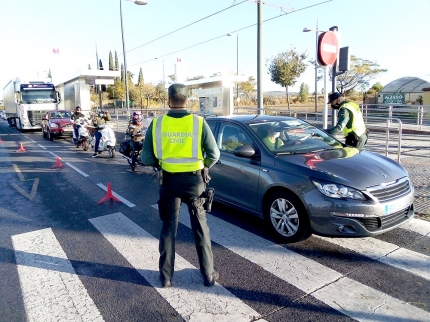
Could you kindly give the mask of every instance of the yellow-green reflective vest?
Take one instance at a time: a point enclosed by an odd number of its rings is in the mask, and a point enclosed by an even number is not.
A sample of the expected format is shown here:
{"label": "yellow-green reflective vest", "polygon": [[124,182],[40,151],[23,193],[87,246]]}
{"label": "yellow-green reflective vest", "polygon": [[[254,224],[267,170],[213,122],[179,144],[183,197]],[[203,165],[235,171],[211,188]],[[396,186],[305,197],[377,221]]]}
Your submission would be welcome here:
{"label": "yellow-green reflective vest", "polygon": [[351,128],[344,127],[343,134],[346,137],[350,132],[354,132],[357,136],[361,136],[365,133],[366,129],[362,115],[360,108],[358,105],[352,102],[347,102],[341,105],[342,108],[345,108],[352,113],[353,117],[352,124]]}
{"label": "yellow-green reflective vest", "polygon": [[203,118],[196,115],[190,115],[180,118],[174,118],[167,115],[162,116],[154,119],[152,130],[154,153],[159,162],[161,168],[166,171],[171,173],[182,172],[189,172],[199,170],[204,167],[203,156],[201,145],[203,126]]}

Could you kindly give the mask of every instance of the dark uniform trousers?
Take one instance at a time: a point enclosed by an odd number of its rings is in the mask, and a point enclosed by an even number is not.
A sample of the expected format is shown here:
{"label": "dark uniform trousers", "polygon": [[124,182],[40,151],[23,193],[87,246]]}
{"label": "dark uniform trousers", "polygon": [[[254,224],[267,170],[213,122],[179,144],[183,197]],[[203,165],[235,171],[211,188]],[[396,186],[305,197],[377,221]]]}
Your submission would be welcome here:
{"label": "dark uniform trousers", "polygon": [[187,204],[190,217],[191,226],[194,236],[200,267],[200,272],[205,276],[211,276],[213,272],[213,255],[211,247],[211,242],[209,230],[206,219],[206,212],[203,206],[202,199],[199,198],[205,190],[206,186],[199,170],[198,172],[176,173],[173,174],[163,171],[163,181],[160,190],[160,198],[158,203],[160,218],[163,222],[159,244],[160,259],[159,260],[159,270],[162,278],[169,280],[173,277],[175,258],[175,241],[177,233],[179,213],[182,202]]}

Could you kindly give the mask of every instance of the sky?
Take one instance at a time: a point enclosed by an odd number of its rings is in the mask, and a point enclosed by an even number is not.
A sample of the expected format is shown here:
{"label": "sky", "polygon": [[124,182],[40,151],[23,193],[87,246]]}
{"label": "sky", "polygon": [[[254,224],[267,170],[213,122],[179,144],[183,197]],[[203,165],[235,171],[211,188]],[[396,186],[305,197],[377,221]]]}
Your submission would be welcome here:
{"label": "sky", "polygon": [[[304,27],[326,31],[333,26],[338,26],[341,41],[340,47],[348,46],[352,55],[375,62],[388,71],[370,82],[370,86],[379,81],[383,86],[398,78],[412,76],[430,79],[430,0],[267,0],[262,7],[262,40],[261,53],[263,60],[262,85],[264,91],[286,91],[282,87],[272,82],[267,71],[266,62],[281,52],[294,48],[298,53],[307,52],[309,61],[315,59],[316,47],[316,31],[304,33]],[[133,80],[136,84],[140,67],[146,82],[157,83],[175,73],[175,65],[178,58],[182,61],[178,68],[186,79],[201,75],[208,77],[216,73],[236,72],[237,67],[241,75],[257,77],[257,1],[238,0],[147,0],[148,5],[135,5],[132,0],[122,0],[122,13],[128,70],[134,74]],[[108,66],[109,51],[118,54],[119,64],[123,63],[120,0],[0,0],[0,37],[1,41],[0,60],[0,87],[2,88],[12,79],[44,78],[51,69],[54,84],[65,81],[82,69],[97,69],[96,50],[106,70]],[[289,92],[298,91],[301,83],[309,84],[310,92],[314,92],[315,76],[314,66],[310,64]],[[318,90],[324,85],[319,81]]]}

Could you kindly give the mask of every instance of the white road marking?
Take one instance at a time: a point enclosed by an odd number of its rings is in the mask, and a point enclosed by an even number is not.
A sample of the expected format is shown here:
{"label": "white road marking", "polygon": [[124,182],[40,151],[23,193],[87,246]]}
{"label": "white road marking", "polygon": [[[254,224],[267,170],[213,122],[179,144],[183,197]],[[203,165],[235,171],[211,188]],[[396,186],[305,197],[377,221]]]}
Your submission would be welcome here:
{"label": "white road marking", "polygon": [[[208,214],[207,218],[211,233],[211,239],[241,256],[258,265],[274,275],[318,299],[340,312],[360,321],[404,321],[413,319],[417,321],[430,321],[430,313],[419,309],[404,302],[353,280],[327,267],[305,257],[246,231],[229,223]],[[180,222],[190,228],[190,223],[187,208],[183,206],[180,211]],[[152,206],[157,209],[157,204]]]}
{"label": "white road marking", "polygon": [[413,231],[425,236],[426,236],[430,235],[430,222],[420,219],[413,218],[413,219],[402,225],[399,227],[404,229]]}
{"label": "white road marking", "polygon": [[398,246],[396,245],[373,238],[331,238],[316,236],[316,237],[342,247],[356,252],[360,254],[383,263],[406,271],[421,277],[430,281],[430,257]]}
{"label": "white road marking", "polygon": [[57,240],[51,229],[47,228],[40,230],[12,236],[12,239],[27,317],[27,321],[37,322],[54,321],[104,321],[96,306],[78,277],[66,255]]}
{"label": "white road marking", "polygon": [[71,164],[67,162],[66,161],[66,165],[67,165],[82,175],[82,176],[86,177],[90,176],[89,175],[77,168]]}
{"label": "white road marking", "polygon": [[44,145],[38,144],[39,147],[45,150],[46,150],[46,147],[42,146]]}
{"label": "white road marking", "polygon": [[254,316],[258,318],[259,314],[224,288],[218,284],[210,288],[203,286],[203,280],[198,269],[193,266],[180,256],[176,254],[175,267],[175,273],[171,288],[161,288],[158,267],[159,254],[158,247],[158,239],[152,236],[121,213],[117,213],[90,219],[89,220],[103,235],[126,259],[166,300],[186,321],[196,322],[205,321],[250,321]]}
{"label": "white road marking", "polygon": [[[126,199],[122,197],[116,193],[112,190],[112,195],[120,200],[129,207],[134,207],[137,206]],[[107,187],[104,185],[100,183],[96,185],[98,186],[105,191],[107,191]]]}

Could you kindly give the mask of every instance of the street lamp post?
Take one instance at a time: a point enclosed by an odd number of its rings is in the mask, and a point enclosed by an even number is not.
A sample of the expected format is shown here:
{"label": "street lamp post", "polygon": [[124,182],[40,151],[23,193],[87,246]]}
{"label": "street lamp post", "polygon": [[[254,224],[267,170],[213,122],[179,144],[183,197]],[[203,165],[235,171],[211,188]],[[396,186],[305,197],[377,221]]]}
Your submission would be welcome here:
{"label": "street lamp post", "polygon": [[[238,37],[238,33],[236,33],[237,38],[236,58],[236,74],[238,77],[238,70],[239,52]],[[238,80],[237,78],[236,85],[236,98],[237,106],[238,108],[239,100],[239,95],[238,84]],[[229,33],[228,32],[227,36],[233,36],[233,34]]]}
{"label": "street lamp post", "polygon": [[[164,58],[162,59],[163,73],[163,85],[164,89],[163,94],[163,103],[165,109],[166,107],[165,91],[165,75],[164,62]],[[158,59],[158,57],[155,57],[155,59]]]}
{"label": "street lamp post", "polygon": [[[316,39],[315,41],[316,45],[315,64],[315,114],[318,110],[318,92],[317,88],[318,78],[318,37],[320,32],[323,32],[319,30],[318,29],[318,25],[317,23],[316,34]],[[303,32],[309,32],[313,30],[311,28],[305,27],[303,30]]]}
{"label": "street lamp post", "polygon": [[[120,1],[120,11],[121,27],[122,43],[123,47],[124,65],[125,82],[126,96],[126,104],[128,118],[130,116],[129,109],[129,96],[128,77],[126,55],[124,32],[123,22],[122,11],[122,0],[118,0]],[[146,5],[147,3],[146,1],[134,0],[126,0],[129,1],[133,1],[135,4],[140,5]]]}

